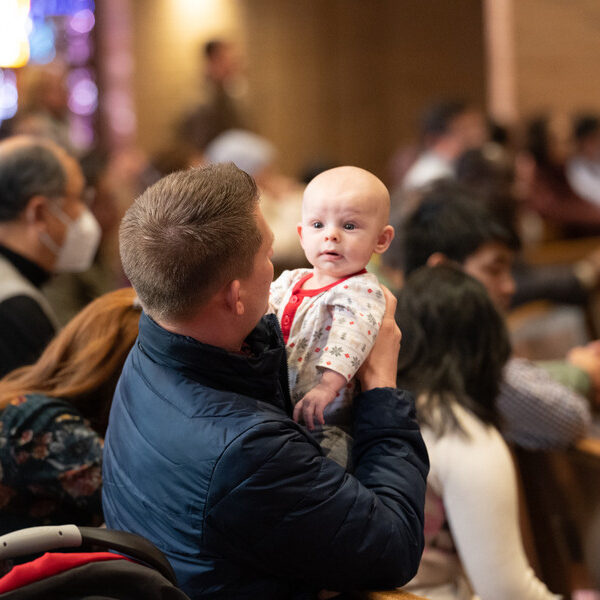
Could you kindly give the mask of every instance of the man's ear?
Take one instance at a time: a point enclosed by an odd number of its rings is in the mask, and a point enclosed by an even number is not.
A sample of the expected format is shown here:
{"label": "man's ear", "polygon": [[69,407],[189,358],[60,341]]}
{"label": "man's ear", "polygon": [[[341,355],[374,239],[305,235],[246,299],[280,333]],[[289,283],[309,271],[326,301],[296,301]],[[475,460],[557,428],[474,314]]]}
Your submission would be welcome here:
{"label": "man's ear", "polygon": [[386,251],[394,237],[395,233],[394,228],[390,225],[386,225],[382,230],[378,236],[377,243],[374,250],[375,253],[380,254]]}
{"label": "man's ear", "polygon": [[445,264],[449,262],[449,260],[446,255],[440,252],[435,252],[430,255],[426,262],[426,266],[432,267],[437,266],[441,264]]}
{"label": "man's ear", "polygon": [[48,200],[45,196],[39,195],[35,195],[30,198],[22,214],[26,223],[30,225],[37,225],[40,229],[45,230],[46,228],[46,221],[44,214],[48,208]]}
{"label": "man's ear", "polygon": [[230,282],[226,287],[224,291],[225,303],[229,310],[236,316],[242,316],[245,311],[245,307],[241,297],[241,282],[237,279]]}

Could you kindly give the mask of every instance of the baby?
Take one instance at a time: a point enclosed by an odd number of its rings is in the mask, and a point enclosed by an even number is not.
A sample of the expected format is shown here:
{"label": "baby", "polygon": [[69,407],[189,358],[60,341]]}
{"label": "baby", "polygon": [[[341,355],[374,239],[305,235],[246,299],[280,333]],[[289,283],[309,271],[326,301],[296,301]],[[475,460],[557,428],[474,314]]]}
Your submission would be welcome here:
{"label": "baby", "polygon": [[[325,171],[313,179],[306,188],[303,196],[302,221],[297,227],[302,247],[313,268],[286,271],[272,284],[269,305],[280,321],[286,347],[295,421],[303,418],[309,430],[315,429],[315,420],[323,426],[314,432],[326,454],[344,466],[348,466],[352,399],[354,392],[354,376],[372,348],[385,310],[385,299],[375,276],[364,269],[374,253],[384,253],[395,234],[389,223],[390,196],[383,183],[371,173],[356,167],[345,166]],[[327,426],[323,413],[327,406]]]}

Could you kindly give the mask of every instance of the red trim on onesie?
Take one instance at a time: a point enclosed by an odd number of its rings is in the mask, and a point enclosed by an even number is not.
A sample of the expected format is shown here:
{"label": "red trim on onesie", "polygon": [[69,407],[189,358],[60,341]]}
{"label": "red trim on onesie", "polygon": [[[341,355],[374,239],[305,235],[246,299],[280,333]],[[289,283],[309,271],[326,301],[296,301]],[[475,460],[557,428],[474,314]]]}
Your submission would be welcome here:
{"label": "red trim on onesie", "polygon": [[354,276],[366,273],[366,268],[362,270],[340,279],[328,285],[321,288],[304,290],[301,289],[305,282],[313,277],[313,272],[309,273],[303,277],[293,286],[292,293],[283,311],[281,321],[281,328],[283,335],[284,343],[287,344],[295,315],[298,308],[305,297],[313,297],[326,291]]}

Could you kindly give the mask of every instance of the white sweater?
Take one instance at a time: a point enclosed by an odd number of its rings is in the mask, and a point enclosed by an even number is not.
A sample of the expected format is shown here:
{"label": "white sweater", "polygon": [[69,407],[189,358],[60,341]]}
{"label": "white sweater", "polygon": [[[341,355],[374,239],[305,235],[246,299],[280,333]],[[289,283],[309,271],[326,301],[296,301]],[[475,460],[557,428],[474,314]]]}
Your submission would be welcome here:
{"label": "white sweater", "polygon": [[431,468],[428,480],[430,509],[438,498],[438,514],[448,525],[451,533],[438,530],[438,535],[428,532],[428,518],[426,517],[426,548],[417,576],[405,589],[434,600],[471,600],[474,594],[482,600],[553,600],[561,597],[553,595],[536,577],[528,563],[523,548],[518,519],[518,503],[515,471],[508,447],[496,429],[485,425],[470,412],[456,404],[454,410],[457,418],[469,438],[452,430],[438,439],[429,428],[423,427],[422,432],[429,453]]}

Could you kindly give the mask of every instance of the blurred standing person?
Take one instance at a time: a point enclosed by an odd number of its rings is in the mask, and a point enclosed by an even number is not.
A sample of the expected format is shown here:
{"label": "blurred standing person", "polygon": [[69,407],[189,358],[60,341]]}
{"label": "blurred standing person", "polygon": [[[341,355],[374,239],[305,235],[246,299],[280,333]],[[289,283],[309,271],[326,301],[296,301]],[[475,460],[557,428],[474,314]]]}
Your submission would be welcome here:
{"label": "blurred standing person", "polygon": [[202,50],[205,68],[203,101],[188,114],[184,116],[179,125],[179,137],[193,148],[203,151],[206,146],[221,133],[230,129],[245,128],[246,124],[239,105],[240,90],[243,86],[242,71],[242,61],[238,49],[232,42],[222,39],[212,39],[204,44]]}
{"label": "blurred standing person", "polygon": [[212,107],[224,130],[236,127],[240,127],[244,124],[236,98],[239,94],[240,77],[242,70],[242,60],[238,49],[232,42],[222,39],[212,39],[204,45],[204,53],[206,69],[206,85],[208,105]]}
{"label": "blurred standing person", "polygon": [[0,375],[35,361],[55,333],[57,319],[39,287],[50,278],[52,272],[84,271],[91,265],[100,239],[100,226],[82,201],[84,181],[78,162],[53,142],[18,135],[0,143]]}

